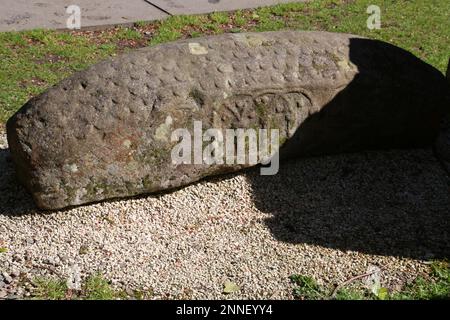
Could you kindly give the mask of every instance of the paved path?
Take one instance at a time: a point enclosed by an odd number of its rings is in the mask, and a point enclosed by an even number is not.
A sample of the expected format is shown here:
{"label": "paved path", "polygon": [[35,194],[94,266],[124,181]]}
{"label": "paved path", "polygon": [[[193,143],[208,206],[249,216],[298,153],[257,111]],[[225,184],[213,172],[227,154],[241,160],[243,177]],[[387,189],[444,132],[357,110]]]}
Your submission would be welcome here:
{"label": "paved path", "polygon": [[0,31],[24,30],[38,28],[62,29],[66,28],[66,22],[71,15],[65,11],[69,5],[78,5],[81,9],[81,28],[88,28],[102,27],[111,25],[132,23],[138,21],[149,21],[161,19],[171,15],[204,13],[216,11],[225,11],[291,2],[300,2],[292,0],[1,0],[0,21]]}

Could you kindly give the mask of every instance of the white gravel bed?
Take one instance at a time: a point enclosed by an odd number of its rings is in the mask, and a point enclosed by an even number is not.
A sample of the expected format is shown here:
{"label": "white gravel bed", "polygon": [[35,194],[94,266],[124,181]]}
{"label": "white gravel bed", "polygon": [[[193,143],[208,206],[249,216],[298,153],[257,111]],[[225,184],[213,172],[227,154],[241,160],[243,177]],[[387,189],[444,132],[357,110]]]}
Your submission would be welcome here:
{"label": "white gravel bed", "polygon": [[[340,283],[353,276],[364,273],[371,264],[383,267],[382,284],[395,290],[427,270],[426,259],[450,257],[449,180],[430,150],[382,151],[304,159],[281,164],[280,174],[271,177],[260,176],[258,170],[207,180],[170,193],[94,204],[57,212],[40,212],[35,208],[29,194],[16,182],[4,134],[0,134],[0,245],[9,251],[0,254],[0,272],[12,277],[12,284],[4,283],[0,290],[22,293],[15,283],[14,276],[21,274],[32,279],[37,276],[68,277],[74,268],[79,268],[83,277],[100,272],[115,288],[153,290],[155,298],[253,298],[292,299],[292,287],[288,277],[293,274],[312,275],[319,283],[331,285]],[[225,296],[222,292],[224,283],[228,279],[241,287],[238,292]]]}

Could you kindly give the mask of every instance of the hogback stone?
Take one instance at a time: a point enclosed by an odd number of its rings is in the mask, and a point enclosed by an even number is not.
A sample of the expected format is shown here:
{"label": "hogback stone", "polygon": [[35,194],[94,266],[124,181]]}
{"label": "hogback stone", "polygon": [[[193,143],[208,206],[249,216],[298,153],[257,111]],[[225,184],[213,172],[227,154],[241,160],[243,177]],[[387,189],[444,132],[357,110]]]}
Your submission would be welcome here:
{"label": "hogback stone", "polygon": [[170,157],[174,143],[169,135],[176,128],[192,129],[194,120],[201,120],[204,128],[276,128],[280,130],[281,142],[286,141],[280,153],[284,157],[303,156],[377,148],[430,145],[439,131],[439,121],[449,105],[448,87],[442,74],[406,51],[385,43],[348,34],[285,31],[279,32],[232,34],[185,40],[141,49],[103,61],[66,79],[25,104],[7,123],[8,141],[19,179],[31,193],[40,208],[55,209],[113,198],[130,196],[182,186],[210,175],[237,170],[249,165],[200,165],[173,164]]}

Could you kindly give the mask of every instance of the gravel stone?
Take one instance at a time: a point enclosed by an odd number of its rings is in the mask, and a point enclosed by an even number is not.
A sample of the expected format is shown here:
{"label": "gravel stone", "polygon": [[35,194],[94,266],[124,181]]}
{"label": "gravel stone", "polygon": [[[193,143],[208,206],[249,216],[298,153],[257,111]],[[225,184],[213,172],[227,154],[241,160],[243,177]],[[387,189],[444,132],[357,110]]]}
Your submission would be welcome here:
{"label": "gravel stone", "polygon": [[6,291],[2,290],[0,290],[0,299],[4,299],[8,294]]}
{"label": "gravel stone", "polygon": [[13,279],[12,278],[8,273],[4,272],[2,273],[3,279],[3,281],[7,284],[8,284],[12,283]]}

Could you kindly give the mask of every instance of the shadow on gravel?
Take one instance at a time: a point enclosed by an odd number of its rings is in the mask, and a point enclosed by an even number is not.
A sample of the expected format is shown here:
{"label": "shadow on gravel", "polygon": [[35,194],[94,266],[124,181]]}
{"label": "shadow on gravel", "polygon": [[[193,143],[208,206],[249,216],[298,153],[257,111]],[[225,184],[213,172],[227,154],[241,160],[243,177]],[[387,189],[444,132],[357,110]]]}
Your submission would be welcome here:
{"label": "shadow on gravel", "polygon": [[274,176],[260,176],[258,171],[247,175],[252,185],[255,205],[260,211],[271,214],[266,223],[276,239],[290,243],[307,243],[335,249],[356,251],[371,254],[408,257],[417,259],[450,258],[450,207],[449,180],[430,150],[407,150],[371,152],[331,156],[290,161],[281,164],[279,173]]}
{"label": "shadow on gravel", "polygon": [[0,149],[0,215],[14,216],[18,216],[36,211],[36,207],[33,202],[31,195],[19,183],[15,175],[13,164],[10,158],[10,154],[8,149]]}
{"label": "shadow on gravel", "polygon": [[300,160],[296,163],[283,163],[277,176],[249,175],[253,186],[254,201],[258,209],[271,215],[266,224],[278,240],[294,243],[309,243],[342,250],[352,250],[372,254],[401,256],[420,259],[450,258],[450,208],[449,179],[430,150],[419,149],[407,151],[386,151],[351,154],[346,153],[361,150],[416,148],[430,146],[436,137],[439,127],[439,121],[446,110],[450,110],[450,98],[447,81],[441,73],[404,50],[379,41],[364,39],[352,39],[350,45],[350,58],[352,63],[357,66],[359,73],[333,100],[320,111],[308,117],[281,149],[281,156],[285,158],[334,154],[340,155]]}

